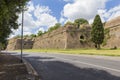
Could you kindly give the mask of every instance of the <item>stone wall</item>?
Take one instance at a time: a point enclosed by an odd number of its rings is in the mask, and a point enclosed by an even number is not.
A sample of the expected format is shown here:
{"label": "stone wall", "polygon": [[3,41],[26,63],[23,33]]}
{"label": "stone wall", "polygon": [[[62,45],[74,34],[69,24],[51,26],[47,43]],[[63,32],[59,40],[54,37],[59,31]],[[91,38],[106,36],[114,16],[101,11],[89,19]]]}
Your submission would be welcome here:
{"label": "stone wall", "polygon": [[[26,49],[32,49],[30,48],[38,49],[43,48],[48,49],[50,48],[59,49],[76,48],[93,48],[94,46],[94,45],[90,40],[91,34],[90,36],[91,29],[90,25],[85,26],[85,25],[81,27],[79,28],[81,29],[79,29],[72,25],[67,25],[66,27],[62,27],[49,33],[47,33],[39,37],[37,37],[33,40],[29,39],[24,39],[23,42],[23,48]],[[110,37],[109,38],[108,40],[107,38],[106,45],[102,47],[108,48],[112,48],[116,46],[116,47],[120,48],[120,16],[118,17],[113,19],[105,23],[105,29],[109,29],[111,31],[108,33]],[[18,39],[12,38],[14,39],[10,39],[7,47],[7,50],[11,50],[20,49],[21,47],[20,42],[21,44],[21,40],[19,39]]]}
{"label": "stone wall", "polygon": [[118,17],[117,17],[109,21],[105,24],[105,28],[108,28],[110,32],[109,33],[110,37],[107,41],[105,46],[103,47],[110,48],[114,48],[115,46],[119,48],[120,48],[120,16]]}
{"label": "stone wall", "polygon": [[[51,48],[60,49],[75,48],[88,48],[93,47],[93,43],[92,46],[90,41],[86,41],[89,40],[90,36],[90,30],[91,30],[90,28],[82,29],[81,30],[76,28],[75,26],[69,25],[65,27],[62,27],[49,33],[47,33],[41,36],[36,38],[35,41],[34,45],[33,46],[34,49],[45,48],[49,48],[47,49]],[[85,41],[82,41],[81,43],[80,38],[80,36],[83,36]]]}
{"label": "stone wall", "polygon": [[[68,25],[65,27],[61,27],[58,29],[48,33],[44,34],[41,36],[35,38],[34,41],[30,39],[24,39],[23,42],[23,48],[26,49],[33,49],[31,48],[37,49],[41,49],[39,48],[45,49],[43,48],[48,49],[63,49],[78,48],[89,48],[94,47],[93,43],[90,40],[90,33],[91,29],[90,26],[84,26],[84,28],[80,29],[79,29],[72,25]],[[7,50],[13,50],[20,49],[21,47],[21,39],[17,39],[13,38],[14,39],[10,39],[7,47]]]}
{"label": "stone wall", "polygon": [[47,33],[41,36],[36,38],[34,43],[33,48],[37,49],[42,48],[47,48],[45,49],[50,48],[54,48],[58,49],[61,48],[65,48],[66,46],[66,33],[65,29],[66,31],[65,27],[62,27],[49,33]]}

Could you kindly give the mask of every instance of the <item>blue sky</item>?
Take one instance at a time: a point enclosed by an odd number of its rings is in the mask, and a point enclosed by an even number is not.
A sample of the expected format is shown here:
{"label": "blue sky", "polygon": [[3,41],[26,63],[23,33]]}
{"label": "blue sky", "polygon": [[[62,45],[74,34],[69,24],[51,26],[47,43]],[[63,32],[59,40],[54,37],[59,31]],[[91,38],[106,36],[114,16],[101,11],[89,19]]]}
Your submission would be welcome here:
{"label": "blue sky", "polygon": [[[28,3],[27,8],[28,6],[28,11],[25,12],[24,17],[25,15],[24,24],[24,35],[28,34],[35,34],[40,30],[45,31],[50,27],[54,25],[54,24],[59,22],[59,23],[63,24],[67,22],[68,21],[73,21],[78,18],[84,18],[88,20],[90,24],[91,22],[92,24],[95,15],[98,14],[100,15],[103,22],[110,20],[118,16],[120,16],[120,0],[32,0]],[[20,28],[21,28],[20,26],[18,30],[13,30],[14,34],[11,34],[10,37],[16,36],[16,35],[20,34]],[[21,13],[19,16],[18,22],[21,23]]]}

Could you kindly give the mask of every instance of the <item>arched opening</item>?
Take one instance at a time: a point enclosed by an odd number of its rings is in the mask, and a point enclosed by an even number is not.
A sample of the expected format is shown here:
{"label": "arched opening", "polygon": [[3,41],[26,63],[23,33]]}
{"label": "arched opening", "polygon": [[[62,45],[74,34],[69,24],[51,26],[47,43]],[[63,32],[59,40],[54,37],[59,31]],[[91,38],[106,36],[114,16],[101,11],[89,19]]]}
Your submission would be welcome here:
{"label": "arched opening", "polygon": [[80,39],[83,39],[84,41],[84,36],[82,35],[81,34]]}
{"label": "arched opening", "polygon": [[82,35],[80,35],[80,40],[79,38],[80,42],[80,43],[84,43],[85,41],[85,37]]}

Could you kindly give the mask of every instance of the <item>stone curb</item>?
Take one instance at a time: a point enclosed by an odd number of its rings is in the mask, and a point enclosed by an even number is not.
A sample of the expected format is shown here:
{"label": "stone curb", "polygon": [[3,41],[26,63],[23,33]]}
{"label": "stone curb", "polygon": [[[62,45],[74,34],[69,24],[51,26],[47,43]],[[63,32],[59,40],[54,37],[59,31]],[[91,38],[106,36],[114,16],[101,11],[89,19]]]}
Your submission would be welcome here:
{"label": "stone curb", "polygon": [[[22,60],[26,67],[29,75],[31,75],[35,77],[35,79],[33,80],[42,80],[40,79],[39,79],[39,75],[38,74],[31,64],[23,58]],[[20,59],[20,57],[16,56],[17,57]],[[38,79],[36,79],[36,78],[37,78]]]}
{"label": "stone curb", "polygon": [[24,59],[23,60],[23,61],[26,67],[29,74],[31,75],[38,76],[38,73],[36,71],[29,62]]}
{"label": "stone curb", "polygon": [[[32,80],[41,80],[39,77],[38,73],[36,72],[36,70],[32,67],[32,65],[26,60],[24,58],[22,58],[22,61],[24,63],[27,69],[28,74],[31,75],[31,78],[33,76]],[[21,59],[19,56],[15,56],[15,57],[17,57],[17,58]],[[14,56],[14,55],[13,55]],[[31,80],[31,79],[30,80]]]}

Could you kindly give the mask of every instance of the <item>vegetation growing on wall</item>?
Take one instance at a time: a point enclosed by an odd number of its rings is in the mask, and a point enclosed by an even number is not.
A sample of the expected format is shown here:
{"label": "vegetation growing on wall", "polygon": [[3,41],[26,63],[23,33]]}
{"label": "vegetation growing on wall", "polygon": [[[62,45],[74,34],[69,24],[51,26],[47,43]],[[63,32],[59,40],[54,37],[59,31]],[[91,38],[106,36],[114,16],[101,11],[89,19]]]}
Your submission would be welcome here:
{"label": "vegetation growing on wall", "polygon": [[107,40],[110,39],[110,33],[109,35],[110,29],[108,28],[107,27],[104,31],[105,37],[103,42],[102,45],[103,46],[107,45]]}
{"label": "vegetation growing on wall", "polygon": [[78,28],[81,26],[79,25],[85,24],[89,24],[87,20],[83,18],[78,18],[80,19],[76,19],[74,22],[74,23],[77,27]]}
{"label": "vegetation growing on wall", "polygon": [[60,23],[56,23],[55,25],[49,28],[47,32],[50,32],[57,29],[61,27],[61,24]]}
{"label": "vegetation growing on wall", "polygon": [[74,25],[72,26],[76,25],[72,22],[70,21],[67,21],[64,26],[65,27],[68,25]]}

